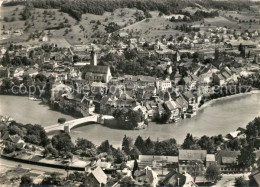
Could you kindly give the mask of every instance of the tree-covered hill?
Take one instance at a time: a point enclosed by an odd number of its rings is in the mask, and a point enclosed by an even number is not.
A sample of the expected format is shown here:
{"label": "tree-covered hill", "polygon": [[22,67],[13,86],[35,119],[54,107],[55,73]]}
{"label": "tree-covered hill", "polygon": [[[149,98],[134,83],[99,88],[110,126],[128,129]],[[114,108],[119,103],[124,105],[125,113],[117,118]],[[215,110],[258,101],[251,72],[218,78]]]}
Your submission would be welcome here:
{"label": "tree-covered hill", "polygon": [[28,1],[13,1],[5,3],[4,6],[10,6],[20,4],[30,3],[36,8],[55,8],[59,9],[63,12],[68,13],[77,20],[81,20],[82,14],[86,13],[90,13],[98,15],[102,15],[105,12],[112,12],[119,8],[136,8],[140,10],[147,11],[152,11],[157,10],[165,14],[178,13],[185,7],[198,7],[203,6],[207,8],[213,8],[231,10],[240,10],[244,8],[249,8],[249,2],[233,1],[224,1],[202,0],[204,1],[196,0],[30,0]]}

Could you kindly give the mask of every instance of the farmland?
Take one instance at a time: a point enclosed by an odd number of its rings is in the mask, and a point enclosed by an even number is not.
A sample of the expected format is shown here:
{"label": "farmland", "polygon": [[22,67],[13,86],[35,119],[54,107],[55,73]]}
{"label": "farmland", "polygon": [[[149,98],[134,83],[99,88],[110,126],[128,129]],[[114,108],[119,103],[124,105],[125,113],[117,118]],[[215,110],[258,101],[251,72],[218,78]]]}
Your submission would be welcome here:
{"label": "farmland", "polygon": [[[2,33],[9,31],[1,39],[0,43],[17,42],[26,41],[33,38],[35,33],[41,35],[42,31],[53,39],[60,40],[61,46],[65,46],[83,43],[94,42],[105,43],[109,34],[106,30],[107,25],[112,22],[116,24],[121,28],[119,32],[126,32],[130,33],[134,36],[139,36],[149,41],[153,41],[162,37],[176,36],[183,34],[181,31],[175,29],[177,25],[185,24],[190,25],[202,24],[206,25],[239,29],[239,28],[246,29],[260,29],[259,24],[260,18],[257,12],[254,13],[229,11],[220,11],[220,16],[213,18],[206,18],[203,20],[195,22],[172,22],[168,19],[175,14],[165,15],[163,14],[159,16],[160,11],[151,11],[148,13],[152,16],[141,21],[137,19],[136,15],[138,14],[144,17],[144,11],[133,8],[121,8],[117,9],[112,12],[104,12],[103,15],[97,15],[88,13],[82,14],[82,19],[79,21],[73,18],[67,13],[61,12],[57,9],[50,9],[32,8],[30,17],[26,21],[22,19],[21,15],[25,6],[19,5],[17,6],[0,7],[0,24]],[[207,9],[203,7],[187,7],[182,10],[190,13],[192,16],[197,10],[210,11],[215,11],[212,9]],[[13,30],[20,30],[21,34],[14,34]],[[256,24],[252,24],[253,17]],[[3,19],[8,16],[8,20]],[[34,41],[30,40],[30,42],[36,42]],[[179,14],[181,18],[183,16]]]}

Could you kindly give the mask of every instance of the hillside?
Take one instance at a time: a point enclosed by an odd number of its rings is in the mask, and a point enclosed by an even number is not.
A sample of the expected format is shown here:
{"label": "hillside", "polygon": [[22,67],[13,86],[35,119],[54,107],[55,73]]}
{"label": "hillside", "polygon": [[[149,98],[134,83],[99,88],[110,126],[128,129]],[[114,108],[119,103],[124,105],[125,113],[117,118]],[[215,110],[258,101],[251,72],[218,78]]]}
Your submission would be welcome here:
{"label": "hillside", "polygon": [[[208,9],[210,0],[202,1],[171,1],[167,0],[159,1],[154,0],[150,1],[134,1],[116,0],[118,1],[88,0],[87,4],[92,3],[89,8],[80,11],[80,19],[70,12],[63,9],[51,8],[60,5],[61,1],[56,1],[52,4],[52,0],[48,1],[43,0],[37,1],[31,0],[34,7],[26,5],[29,9],[25,11],[24,1],[16,3],[20,5],[12,6],[15,2],[5,4],[5,7],[0,7],[0,18],[1,33],[6,33],[0,37],[0,43],[6,43],[12,41],[17,42],[24,41],[28,39],[32,42],[40,36],[44,35],[42,31],[53,39],[57,39],[66,46],[70,44],[78,44],[84,42],[94,42],[105,43],[109,34],[120,29],[120,32],[126,32],[131,33],[135,36],[139,36],[149,41],[153,41],[162,37],[167,37],[180,35],[184,32],[175,29],[177,25],[187,24],[188,25],[194,25],[203,24],[213,26],[219,26],[237,29],[241,28],[246,29],[250,28],[255,29],[259,29],[259,13],[250,12],[243,9],[243,11],[234,11],[210,9],[227,3],[221,2],[214,2]],[[176,21],[171,22],[169,19],[175,15],[183,16],[184,11],[192,18],[198,12],[204,12],[208,13],[218,10],[220,15],[216,17],[208,17],[202,20],[199,15],[199,21],[188,22]],[[235,5],[232,0],[230,9],[240,8],[244,3]],[[80,5],[79,1],[75,1],[74,5],[71,8],[72,11]],[[164,8],[171,3],[179,8]],[[64,6],[70,5],[71,1],[65,1]],[[108,29],[108,27],[111,22],[113,27]],[[119,7],[132,7],[130,8],[117,8]],[[163,15],[162,11],[168,13]],[[165,4],[161,6],[163,1]],[[201,6],[202,3],[205,7]],[[142,9],[141,6],[145,5]],[[254,18],[256,19],[250,22]]]}

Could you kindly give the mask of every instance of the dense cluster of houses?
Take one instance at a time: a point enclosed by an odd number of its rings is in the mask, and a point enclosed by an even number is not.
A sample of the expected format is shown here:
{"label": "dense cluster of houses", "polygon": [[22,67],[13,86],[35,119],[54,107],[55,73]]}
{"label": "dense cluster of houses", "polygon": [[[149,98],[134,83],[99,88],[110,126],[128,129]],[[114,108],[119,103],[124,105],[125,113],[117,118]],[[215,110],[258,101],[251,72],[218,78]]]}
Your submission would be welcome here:
{"label": "dense cluster of houses", "polygon": [[[168,116],[168,122],[173,122],[186,117],[192,117],[204,98],[209,95],[214,86],[224,86],[231,83],[236,83],[241,76],[247,76],[253,73],[259,68],[258,59],[260,51],[256,43],[249,40],[238,40],[244,37],[233,40],[226,40],[222,47],[211,47],[200,49],[194,47],[191,49],[182,49],[172,50],[168,48],[170,42],[163,39],[154,43],[148,44],[152,48],[146,49],[141,47],[143,40],[130,38],[120,41],[128,43],[128,48],[134,46],[139,56],[154,55],[158,58],[158,66],[164,68],[167,73],[165,79],[148,76],[143,76],[123,75],[119,77],[112,77],[111,71],[109,66],[102,66],[98,65],[98,58],[104,54],[100,48],[95,45],[76,45],[68,49],[60,48],[53,44],[44,44],[40,46],[21,47],[14,50],[8,50],[9,61],[26,58],[33,62],[31,65],[24,65],[9,67],[0,67],[0,78],[8,77],[17,79],[22,81],[24,76],[34,77],[38,74],[41,74],[53,81],[53,90],[61,89],[60,94],[53,94],[51,100],[65,110],[68,108],[75,110],[83,115],[88,115],[89,110],[94,111],[99,114],[112,115],[115,110],[124,107],[141,111],[146,119],[152,120],[160,118],[166,113]],[[230,30],[223,28],[216,28],[212,30],[203,30],[204,38],[209,31],[212,37],[220,34],[223,36],[233,34],[239,35],[239,33],[230,33]],[[239,49],[242,45],[247,54],[245,58],[241,57]],[[215,60],[211,63],[202,63],[204,59],[210,57]],[[197,58],[189,58],[182,54],[192,54],[197,53]],[[112,53],[119,52],[125,49],[115,48],[109,51]],[[1,48],[1,57],[5,56],[7,49]],[[74,63],[76,57],[78,62]]]}
{"label": "dense cluster of houses", "polygon": [[[122,174],[122,178],[127,177],[132,177],[132,183],[140,186],[145,185],[156,186],[160,184],[169,185],[175,184],[178,186],[197,186],[196,183],[203,183],[208,182],[203,176],[208,166],[214,164],[218,165],[222,174],[240,173],[244,172],[242,168],[238,166],[237,161],[238,156],[240,155],[240,151],[236,151],[220,150],[213,154],[207,154],[207,150],[191,150],[179,149],[179,156],[168,156],[146,155],[139,155],[138,164],[138,170],[132,173],[134,161],[129,161],[126,163],[127,167],[122,169],[117,168],[115,172]],[[109,175],[114,172],[114,167],[110,162],[106,161],[105,157],[96,162],[93,166],[88,169],[88,173],[86,181],[86,184],[97,185],[107,184],[109,179]],[[259,153],[259,152],[255,154],[259,157]],[[197,176],[195,180],[192,176]]]}

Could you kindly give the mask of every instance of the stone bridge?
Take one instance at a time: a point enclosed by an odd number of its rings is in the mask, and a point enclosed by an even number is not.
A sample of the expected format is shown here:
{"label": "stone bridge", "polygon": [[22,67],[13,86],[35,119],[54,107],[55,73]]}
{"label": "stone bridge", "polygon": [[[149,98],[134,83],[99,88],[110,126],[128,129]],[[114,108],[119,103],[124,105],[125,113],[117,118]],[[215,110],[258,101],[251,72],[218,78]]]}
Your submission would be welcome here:
{"label": "stone bridge", "polygon": [[72,128],[74,128],[79,125],[85,123],[89,122],[93,122],[97,123],[98,121],[99,115],[95,114],[90,116],[89,116],[73,120],[65,122],[66,123],[61,124],[57,124],[45,127],[44,130],[45,128],[46,133],[50,133],[52,131],[56,131],[63,130],[68,133],[69,133]]}

